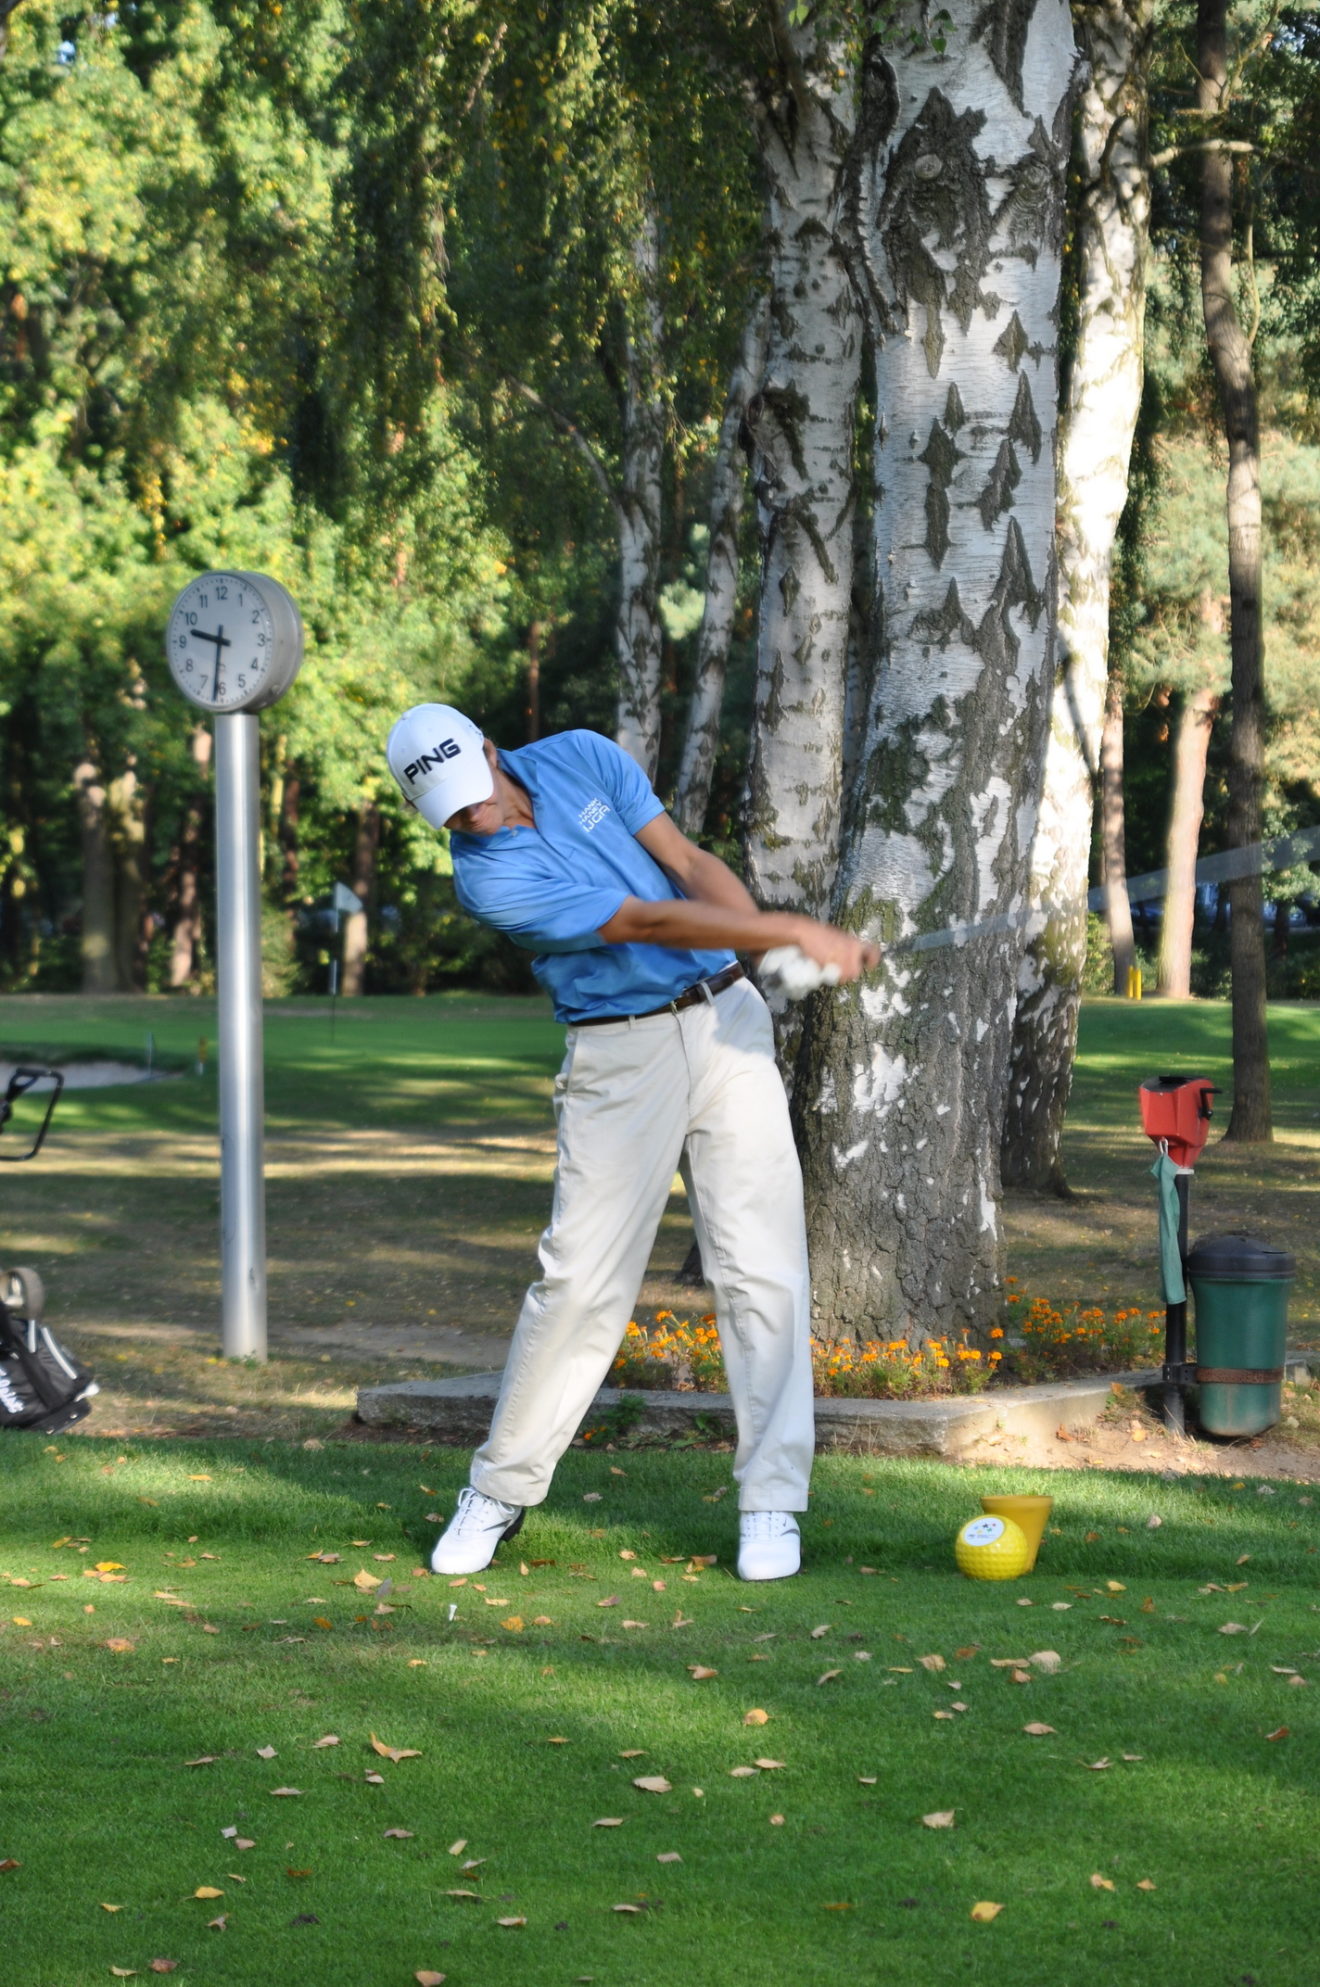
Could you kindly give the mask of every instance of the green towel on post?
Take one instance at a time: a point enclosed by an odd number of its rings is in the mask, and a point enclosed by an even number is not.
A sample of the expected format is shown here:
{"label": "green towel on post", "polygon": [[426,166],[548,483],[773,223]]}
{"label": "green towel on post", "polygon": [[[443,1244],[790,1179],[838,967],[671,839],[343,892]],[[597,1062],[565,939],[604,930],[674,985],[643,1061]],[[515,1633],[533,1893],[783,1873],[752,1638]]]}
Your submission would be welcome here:
{"label": "green towel on post", "polygon": [[1158,1183],[1159,1199],[1159,1246],[1162,1287],[1166,1305],[1181,1303],[1186,1300],[1186,1289],[1179,1243],[1180,1209],[1177,1185],[1179,1170],[1167,1153],[1161,1151],[1151,1171]]}

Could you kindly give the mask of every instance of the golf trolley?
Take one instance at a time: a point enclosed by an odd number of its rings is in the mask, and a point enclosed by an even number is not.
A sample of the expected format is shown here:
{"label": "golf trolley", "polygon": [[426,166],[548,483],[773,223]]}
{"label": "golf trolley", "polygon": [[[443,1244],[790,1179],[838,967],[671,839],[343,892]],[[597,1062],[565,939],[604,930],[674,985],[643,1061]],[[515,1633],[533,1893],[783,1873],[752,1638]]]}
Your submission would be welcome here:
{"label": "golf trolley", "polygon": [[[86,1417],[98,1388],[92,1377],[41,1322],[45,1291],[37,1270],[27,1267],[0,1270],[0,1432],[14,1428],[56,1434]],[[0,1163],[22,1163],[35,1157],[44,1142],[65,1079],[59,1071],[21,1066],[14,1069],[0,1101],[0,1134],[9,1123],[15,1102],[44,1079],[54,1083],[40,1123],[26,1151],[0,1153]]]}

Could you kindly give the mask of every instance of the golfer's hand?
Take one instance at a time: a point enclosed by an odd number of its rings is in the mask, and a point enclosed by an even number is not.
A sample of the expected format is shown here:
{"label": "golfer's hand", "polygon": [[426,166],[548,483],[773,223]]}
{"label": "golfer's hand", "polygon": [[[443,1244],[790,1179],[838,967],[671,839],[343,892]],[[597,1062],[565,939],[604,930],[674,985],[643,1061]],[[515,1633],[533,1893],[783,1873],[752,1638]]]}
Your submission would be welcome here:
{"label": "golfer's hand", "polygon": [[794,941],[803,953],[818,966],[836,966],[841,983],[856,980],[879,964],[881,956],[880,946],[830,925],[803,917],[800,932],[795,934]]}

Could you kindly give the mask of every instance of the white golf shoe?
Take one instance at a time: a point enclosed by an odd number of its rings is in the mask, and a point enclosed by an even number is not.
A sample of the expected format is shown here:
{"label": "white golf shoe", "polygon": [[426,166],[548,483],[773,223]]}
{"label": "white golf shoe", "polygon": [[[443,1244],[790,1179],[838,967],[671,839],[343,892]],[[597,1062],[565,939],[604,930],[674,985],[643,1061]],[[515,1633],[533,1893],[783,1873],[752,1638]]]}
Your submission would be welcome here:
{"label": "white golf shoe", "polygon": [[469,1485],[461,1491],[454,1514],[431,1554],[431,1569],[434,1573],[451,1575],[470,1574],[483,1570],[489,1565],[499,1544],[515,1535],[523,1525],[524,1509],[487,1497]]}
{"label": "white golf shoe", "polygon": [[740,1514],[740,1542],[737,1566],[739,1577],[746,1581],[772,1580],[793,1576],[800,1570],[801,1552],[799,1528],[792,1513],[773,1511],[745,1511]]}

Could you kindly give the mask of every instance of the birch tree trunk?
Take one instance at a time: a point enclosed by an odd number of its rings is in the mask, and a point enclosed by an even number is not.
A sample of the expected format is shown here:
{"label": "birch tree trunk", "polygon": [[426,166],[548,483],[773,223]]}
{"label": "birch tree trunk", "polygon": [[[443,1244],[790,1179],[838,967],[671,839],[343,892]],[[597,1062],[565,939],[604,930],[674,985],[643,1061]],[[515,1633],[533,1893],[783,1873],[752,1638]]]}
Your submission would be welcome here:
{"label": "birch tree trunk", "polygon": [[662,377],[663,324],[659,299],[659,237],[655,212],[648,208],[635,245],[634,258],[639,278],[637,307],[626,339],[620,479],[615,504],[619,535],[619,600],[616,622],[616,658],[618,670],[617,742],[635,758],[649,778],[654,778],[659,757],[662,632],[658,601],[661,545],[661,483],[666,422]]}
{"label": "birch tree trunk", "polygon": [[814,20],[792,27],[782,0],[766,8],[778,64],[753,110],[767,187],[766,230],[772,315],[764,377],[748,408],[747,423],[761,556],[756,697],[748,785],[746,848],[749,886],[763,907],[827,912],[838,860],[844,708],[852,569],[854,430],[862,348],[859,304],[841,234],[850,187],[855,119],[853,68],[841,41],[822,38]]}
{"label": "birch tree trunk", "polygon": [[736,613],[739,570],[738,550],[746,472],[741,443],[748,404],[760,384],[765,361],[769,321],[769,300],[758,297],[745,327],[742,343],[730,382],[713,468],[705,599],[673,810],[676,823],[689,837],[699,835],[705,822],[717,749],[728,659]]}
{"label": "birch tree trunk", "polygon": [[887,954],[874,981],[816,998],[807,1023],[793,1092],[807,1183],[816,1324],[825,1337],[926,1335],[989,1322],[1002,1278],[998,1159],[1021,934],[1001,928],[941,949],[901,951],[901,944],[959,921],[1015,920],[1025,905],[1048,712],[1053,635],[1057,314],[1074,46],[1066,0],[954,0],[945,53],[870,55],[866,85],[892,108],[864,185],[865,246],[877,310],[875,625],[881,641],[834,907],[841,921],[882,939]]}
{"label": "birch tree trunk", "polygon": [[114,864],[114,976],[118,992],[145,991],[148,933],[144,917],[146,888],[145,859],[147,833],[144,798],[133,764],[107,786],[107,806],[111,851]]}
{"label": "birch tree trunk", "polygon": [[[1239,849],[1260,842],[1265,726],[1261,605],[1262,557],[1258,414],[1251,348],[1238,317],[1233,290],[1233,159],[1222,146],[1212,145],[1203,153],[1200,261],[1203,311],[1209,352],[1217,381],[1229,452],[1227,503],[1232,712],[1228,757],[1228,846]],[[1229,882],[1234,1099],[1226,1137],[1237,1142],[1268,1142],[1272,1137],[1262,882],[1259,873]],[[1198,108],[1207,124],[1228,107],[1226,0],[1197,0]]]}
{"label": "birch tree trunk", "polygon": [[1073,197],[1078,292],[1076,340],[1059,421],[1057,546],[1059,563],[1058,636],[1040,817],[1032,851],[1031,902],[1038,910],[1021,957],[1001,1160],[1004,1184],[1067,1192],[1058,1154],[1071,1082],[1086,942],[1088,872],[1108,669],[1110,574],[1113,546],[1127,494],[1129,463],[1142,395],[1146,256],[1149,230],[1148,91],[1153,0],[1084,0],[1073,9],[1090,74],[1080,93],[1074,156],[1080,183]]}
{"label": "birch tree trunk", "polygon": [[346,997],[361,996],[364,991],[365,964],[368,946],[368,905],[374,893],[377,859],[382,825],[380,810],[373,802],[362,807],[357,816],[350,887],[363,906],[361,910],[348,913],[344,919],[343,932],[341,993]]}
{"label": "birch tree trunk", "polygon": [[83,994],[102,994],[115,991],[114,926],[114,872],[107,817],[107,792],[95,759],[89,754],[75,767],[74,777],[80,829],[82,861],[81,961]]}
{"label": "birch tree trunk", "polygon": [[1220,696],[1207,685],[1184,693],[1174,736],[1172,793],[1166,845],[1167,878],[1157,962],[1157,986],[1160,993],[1177,1000],[1189,998],[1195,905],[1195,871],[1204,806],[1204,782],[1212,727]]}

